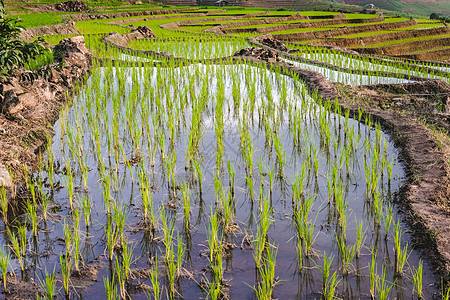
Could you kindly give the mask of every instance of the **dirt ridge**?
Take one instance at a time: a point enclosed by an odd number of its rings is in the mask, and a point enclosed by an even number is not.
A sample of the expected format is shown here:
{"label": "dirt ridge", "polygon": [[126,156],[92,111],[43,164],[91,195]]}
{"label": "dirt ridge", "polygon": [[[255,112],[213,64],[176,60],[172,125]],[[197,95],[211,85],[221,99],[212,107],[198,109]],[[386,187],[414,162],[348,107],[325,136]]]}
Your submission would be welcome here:
{"label": "dirt ridge", "polygon": [[331,38],[337,36],[360,33],[364,32],[389,30],[399,28],[406,27],[410,27],[416,25],[416,21],[412,19],[412,20],[380,24],[375,24],[356,26],[340,28],[336,29],[319,31],[305,32],[286,34],[280,34],[274,35],[275,38],[280,40],[289,42],[292,41],[296,41],[313,40]]}
{"label": "dirt ridge", "polygon": [[315,28],[333,25],[348,24],[363,23],[367,23],[382,22],[386,19],[383,17],[375,17],[377,18],[355,19],[342,19],[328,20],[309,22],[304,22],[292,24],[279,25],[275,26],[260,27],[248,28],[232,28],[223,30],[224,33],[228,34],[235,33],[250,32],[265,33],[279,31],[289,30],[293,29],[310,28]]}
{"label": "dirt ridge", "polygon": [[393,40],[398,40],[417,37],[437,35],[443,34],[450,33],[450,28],[446,26],[437,28],[421,29],[408,30],[399,32],[395,32],[382,34],[377,34],[369,36],[362,37],[348,38],[342,38],[328,39],[321,41],[313,42],[309,45],[320,46],[325,46],[348,47],[353,47],[364,46],[388,41]]}

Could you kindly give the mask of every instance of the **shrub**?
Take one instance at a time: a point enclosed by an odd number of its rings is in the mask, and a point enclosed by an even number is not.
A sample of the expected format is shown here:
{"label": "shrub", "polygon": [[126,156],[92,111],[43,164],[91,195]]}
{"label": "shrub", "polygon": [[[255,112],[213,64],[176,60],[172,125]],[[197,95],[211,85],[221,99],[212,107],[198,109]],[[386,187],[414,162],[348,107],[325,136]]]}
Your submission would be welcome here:
{"label": "shrub", "polygon": [[[30,43],[25,42],[19,39],[19,35],[21,31],[21,27],[18,25],[18,21],[14,19],[6,17],[3,12],[0,16],[0,77],[4,79],[6,75],[10,74],[12,70],[25,66],[29,61],[33,60],[38,56],[48,51],[48,49],[40,44],[42,38]],[[4,7],[3,0],[0,0],[1,7]]]}

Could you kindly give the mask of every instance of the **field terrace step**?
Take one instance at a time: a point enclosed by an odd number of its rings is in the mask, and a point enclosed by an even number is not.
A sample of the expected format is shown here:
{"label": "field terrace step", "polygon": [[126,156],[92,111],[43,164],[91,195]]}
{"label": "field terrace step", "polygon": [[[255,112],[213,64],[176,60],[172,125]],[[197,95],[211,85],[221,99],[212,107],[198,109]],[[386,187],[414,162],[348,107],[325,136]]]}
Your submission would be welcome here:
{"label": "field terrace step", "polygon": [[264,17],[267,15],[265,14],[248,14],[250,15],[231,16],[212,18],[202,19],[196,18],[198,19],[193,19],[187,20],[177,21],[160,25],[161,28],[168,29],[176,29],[180,27],[202,22],[217,22],[231,20],[236,20],[243,19],[251,17]]}
{"label": "field terrace step", "polygon": [[450,28],[446,26],[437,28],[409,30],[396,32],[381,34],[377,34],[374,31],[374,35],[361,37],[349,38],[328,39],[314,42],[310,43],[310,45],[317,46],[324,46],[347,47],[356,47],[369,45],[394,40],[399,40],[417,37],[437,35],[446,34],[450,34]]}
{"label": "field terrace step", "polygon": [[354,34],[365,32],[390,30],[417,25],[416,21],[413,19],[409,20],[389,23],[375,24],[356,26],[347,27],[328,30],[318,31],[304,32],[285,34],[277,34],[273,37],[285,42],[305,41],[314,40],[319,40],[343,35]]}
{"label": "field terrace step", "polygon": [[69,18],[76,22],[83,21],[93,20],[98,19],[102,19],[123,18],[137,16],[143,16],[162,15],[180,13],[188,12],[192,13],[194,11],[199,9],[195,7],[193,7],[188,9],[184,8],[167,9],[155,10],[135,11],[125,12],[105,13],[99,14],[90,14],[86,13],[62,15],[63,18]]}
{"label": "field terrace step", "polygon": [[213,27],[204,31],[208,32],[211,32],[219,34],[221,34],[225,33],[224,29],[232,27],[251,26],[255,25],[268,24],[282,22],[298,20],[306,20],[309,18],[305,16],[303,16],[299,13],[297,13],[297,14],[289,16],[281,17],[274,17],[266,16],[268,17],[264,19],[254,20],[249,20],[240,22],[230,23],[221,24],[220,26]]}
{"label": "field terrace step", "polygon": [[448,48],[440,49],[411,54],[405,55],[401,55],[398,57],[416,60],[431,61],[446,59],[448,60],[450,57],[450,47]]}
{"label": "field terrace step", "polygon": [[[298,6],[298,0],[239,0],[229,0],[229,5],[232,6],[254,7],[275,8],[293,8]],[[161,3],[168,5],[175,5],[182,6],[186,5],[193,6],[216,5],[216,1],[212,0],[162,0]]]}
{"label": "field terrace step", "polygon": [[223,30],[226,34],[246,32],[269,33],[269,32],[282,31],[294,29],[309,28],[315,28],[333,25],[345,24],[366,23],[370,23],[381,22],[385,21],[384,17],[375,17],[377,18],[357,19],[340,19],[317,21],[296,23],[280,25],[263,27],[241,28],[232,28]]}
{"label": "field terrace step", "polygon": [[182,6],[194,6],[198,5],[198,1],[194,0],[165,0],[161,2],[167,5]]}
{"label": "field terrace step", "polygon": [[450,46],[450,37],[445,38],[427,39],[418,41],[408,42],[391,45],[382,47],[364,48],[354,48],[353,50],[357,51],[363,54],[377,55],[400,56],[404,56],[409,54],[413,52],[417,52],[424,51],[434,48],[441,47],[446,47]]}

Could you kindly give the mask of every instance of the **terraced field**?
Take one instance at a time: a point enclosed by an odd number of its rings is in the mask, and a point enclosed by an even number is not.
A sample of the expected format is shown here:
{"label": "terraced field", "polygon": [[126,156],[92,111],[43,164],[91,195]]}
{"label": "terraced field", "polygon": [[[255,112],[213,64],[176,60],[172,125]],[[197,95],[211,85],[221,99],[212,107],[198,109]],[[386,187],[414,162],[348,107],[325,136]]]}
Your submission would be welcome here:
{"label": "terraced field", "polygon": [[[449,185],[450,75],[450,34],[447,25],[436,21],[370,14],[305,11],[282,11],[257,8],[163,7],[156,4],[90,6],[91,11],[82,13],[51,12],[48,4],[11,5],[10,13],[19,13],[27,25],[20,37],[32,41],[41,36],[50,46],[80,35],[93,55],[91,73],[72,87],[68,101],[52,105],[50,116],[58,116],[45,130],[34,135],[45,140],[34,150],[37,162],[21,161],[22,155],[0,156],[0,168],[4,164],[18,182],[15,188],[0,187],[3,235],[0,239],[0,264],[5,298],[119,299],[449,299],[450,250]],[[0,126],[26,125],[44,107],[31,108],[24,104],[19,114],[0,112]],[[54,59],[50,52],[44,61],[33,62],[27,69],[38,69]],[[5,130],[0,130],[0,141],[14,138]],[[38,14],[39,5],[47,5],[45,13]]]}

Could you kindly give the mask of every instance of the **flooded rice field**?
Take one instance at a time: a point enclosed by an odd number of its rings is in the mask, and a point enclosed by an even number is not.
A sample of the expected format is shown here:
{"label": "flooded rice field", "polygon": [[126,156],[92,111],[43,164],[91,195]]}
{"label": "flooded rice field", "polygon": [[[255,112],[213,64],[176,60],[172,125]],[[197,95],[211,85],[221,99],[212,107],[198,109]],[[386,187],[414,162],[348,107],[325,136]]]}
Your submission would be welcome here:
{"label": "flooded rice field", "polygon": [[[315,299],[336,297],[350,299],[410,299],[420,294],[429,300],[439,289],[430,266],[411,245],[408,229],[402,222],[395,203],[405,176],[396,148],[379,126],[361,113],[352,119],[349,114],[311,94],[295,76],[284,76],[276,69],[269,71],[257,65],[195,65],[180,67],[119,68],[108,66],[95,68],[85,85],[79,88],[71,104],[64,109],[54,128],[56,133],[43,158],[40,171],[30,175],[28,183],[30,193],[24,193],[25,208],[21,226],[4,235],[3,243],[13,245],[16,238],[19,248],[11,257],[11,265],[25,281],[42,282],[43,289],[54,289],[59,296],[77,299],[167,299],[231,298],[239,299]],[[22,247],[32,250],[22,254]]]}

